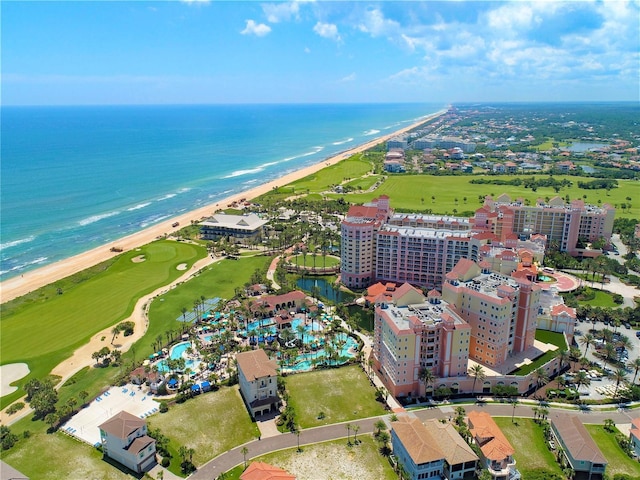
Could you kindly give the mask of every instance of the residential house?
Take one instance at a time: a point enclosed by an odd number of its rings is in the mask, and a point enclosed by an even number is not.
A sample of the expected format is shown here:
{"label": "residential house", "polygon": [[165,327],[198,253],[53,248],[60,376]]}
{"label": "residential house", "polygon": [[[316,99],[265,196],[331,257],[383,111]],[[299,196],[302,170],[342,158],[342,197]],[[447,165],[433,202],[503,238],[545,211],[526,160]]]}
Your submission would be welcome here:
{"label": "residential house", "polygon": [[270,360],[264,350],[258,349],[239,353],[236,357],[238,368],[239,385],[242,396],[252,417],[259,415],[265,414],[278,409],[281,403],[277,389],[277,362],[274,360]]}
{"label": "residential house", "polygon": [[607,461],[598,447],[582,423],[579,417],[574,415],[560,414],[557,413],[550,417],[552,432],[561,447],[562,447],[564,455],[564,461],[573,469],[576,474],[575,478],[589,480],[602,480],[605,476]]}
{"label": "residential house", "polygon": [[397,421],[392,423],[391,435],[393,452],[397,460],[402,466],[410,480],[419,480],[431,478],[441,478],[444,470],[444,454],[438,445],[438,441],[422,423],[418,418],[404,415],[398,417]]}
{"label": "residential house", "polygon": [[240,476],[240,480],[296,480],[296,477],[282,469],[262,462],[252,462]]}
{"label": "residential house", "polygon": [[450,423],[443,423],[435,419],[430,419],[423,424],[430,433],[432,437],[437,439],[439,448],[443,452],[445,459],[443,474],[447,480],[474,479],[478,461],[479,459],[473,450]]}
{"label": "residential house", "polygon": [[29,480],[29,477],[28,477],[6,463],[0,460],[0,480]]}
{"label": "residential house", "polygon": [[468,425],[475,442],[480,449],[482,454],[481,465],[488,470],[494,480],[518,480],[522,477],[516,467],[516,462],[512,455],[516,452],[495,422],[487,412],[470,411],[468,415]]}
{"label": "residential house", "polygon": [[103,454],[137,473],[148,471],[156,462],[156,441],[148,435],[146,421],[135,416],[125,411],[122,411],[99,426]]}

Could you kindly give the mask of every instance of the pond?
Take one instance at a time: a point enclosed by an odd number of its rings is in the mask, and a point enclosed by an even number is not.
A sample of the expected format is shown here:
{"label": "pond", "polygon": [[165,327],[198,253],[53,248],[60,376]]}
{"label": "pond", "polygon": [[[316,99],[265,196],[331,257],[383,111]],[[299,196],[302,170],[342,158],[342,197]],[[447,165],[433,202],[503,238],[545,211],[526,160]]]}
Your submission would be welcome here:
{"label": "pond", "polygon": [[320,296],[329,301],[336,304],[350,301],[353,299],[353,295],[342,291],[331,282],[324,278],[320,277],[310,278],[312,277],[306,277],[304,278],[299,278],[296,283],[298,287],[307,292],[312,293],[314,287],[318,287],[318,292]]}

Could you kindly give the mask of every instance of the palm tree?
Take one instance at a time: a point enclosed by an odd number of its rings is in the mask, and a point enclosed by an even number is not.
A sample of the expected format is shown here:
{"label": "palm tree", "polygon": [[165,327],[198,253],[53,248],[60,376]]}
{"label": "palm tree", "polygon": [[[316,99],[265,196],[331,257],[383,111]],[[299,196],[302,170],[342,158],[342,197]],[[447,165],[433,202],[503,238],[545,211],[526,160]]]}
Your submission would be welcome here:
{"label": "palm tree", "polygon": [[469,375],[473,376],[474,380],[472,390],[472,395],[476,394],[475,393],[475,389],[476,381],[479,380],[483,382],[486,377],[483,366],[479,364],[474,364],[468,371]]}
{"label": "palm tree", "polygon": [[614,356],[616,352],[615,347],[613,343],[607,342],[609,343],[606,343],[603,349],[604,351],[605,360],[608,364]]}
{"label": "palm tree", "polygon": [[296,327],[296,329],[297,333],[301,336],[300,337],[302,348],[303,353],[304,351],[304,344],[305,346],[304,340],[305,332],[306,332],[305,328],[303,324],[301,324]]}
{"label": "palm tree", "polygon": [[111,329],[112,337],[112,338],[111,342],[112,346],[115,339],[118,335],[120,331],[120,327],[116,326]]}
{"label": "palm tree", "polygon": [[615,381],[615,385],[614,398],[617,397],[618,390],[620,383],[622,383],[626,381],[626,371],[623,369],[618,369],[612,374],[611,375],[611,379]]}
{"label": "palm tree", "polygon": [[354,432],[354,444],[358,445],[357,444],[358,442],[357,439],[357,434],[360,429],[360,426],[356,424],[354,424],[353,426],[352,424],[352,429]]}
{"label": "palm tree", "polygon": [[633,379],[631,383],[635,385],[636,378],[640,369],[640,357],[632,361],[627,364],[627,367],[634,370],[634,375]]}
{"label": "palm tree", "polygon": [[570,356],[570,352],[569,351],[565,349],[566,350],[562,350],[559,352],[557,357],[559,361],[559,365],[561,372],[563,368],[563,367],[568,361]]}
{"label": "palm tree", "polygon": [[386,423],[382,420],[378,420],[374,425],[375,430],[376,428],[375,436],[379,436],[379,435],[382,431],[386,430]]}
{"label": "palm tree", "polygon": [[422,381],[425,386],[425,398],[427,395],[427,391],[428,387],[434,383],[437,378],[430,368],[423,367],[419,372],[419,380]]}
{"label": "palm tree", "polygon": [[582,345],[586,347],[585,348],[584,356],[586,356],[589,347],[594,345],[595,343],[595,339],[594,335],[590,333],[586,333],[586,334],[579,338],[578,342]]}
{"label": "palm tree", "polygon": [[538,369],[534,370],[533,375],[533,379],[535,380],[537,388],[538,389],[543,385],[547,384],[549,380],[547,373],[543,367],[539,367]]}
{"label": "palm tree", "polygon": [[247,455],[249,451],[247,447],[246,446],[241,449],[242,456],[243,454],[244,464],[244,469],[246,470],[247,467],[246,456]]}
{"label": "palm tree", "polygon": [[516,399],[513,399],[513,404],[512,419],[512,423],[514,423],[514,416],[516,407],[519,403],[520,402]]}
{"label": "palm tree", "polygon": [[590,377],[589,377],[585,371],[578,371],[574,378],[574,382],[577,386],[577,387],[579,391],[581,386],[586,386],[590,385],[591,381]]}

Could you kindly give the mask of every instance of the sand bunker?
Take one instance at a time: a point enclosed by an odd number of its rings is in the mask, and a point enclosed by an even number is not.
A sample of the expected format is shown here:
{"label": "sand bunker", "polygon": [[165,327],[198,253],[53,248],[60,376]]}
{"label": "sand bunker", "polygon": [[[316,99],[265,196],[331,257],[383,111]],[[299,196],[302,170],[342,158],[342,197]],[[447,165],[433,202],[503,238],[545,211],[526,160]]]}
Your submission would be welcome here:
{"label": "sand bunker", "polygon": [[26,376],[30,371],[26,363],[17,363],[13,364],[9,364],[0,366],[0,396],[4,396],[17,390],[17,387],[11,386],[10,384]]}
{"label": "sand bunker", "polygon": [[181,263],[175,268],[179,271],[183,271],[187,269],[187,264],[185,263]]}
{"label": "sand bunker", "polygon": [[140,263],[145,261],[146,260],[145,255],[139,255],[137,256],[132,258],[131,261],[135,263]]}

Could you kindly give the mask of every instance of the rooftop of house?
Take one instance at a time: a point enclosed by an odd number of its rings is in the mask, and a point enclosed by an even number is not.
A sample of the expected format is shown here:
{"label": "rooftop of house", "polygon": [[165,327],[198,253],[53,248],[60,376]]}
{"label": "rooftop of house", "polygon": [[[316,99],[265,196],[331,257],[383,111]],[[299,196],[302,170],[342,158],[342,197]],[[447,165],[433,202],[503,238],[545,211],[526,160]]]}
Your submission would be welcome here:
{"label": "rooftop of house", "polygon": [[282,469],[262,462],[252,462],[240,476],[240,480],[296,480],[296,477]]}
{"label": "rooftop of house", "polygon": [[470,411],[468,415],[469,428],[480,448],[485,458],[494,461],[500,462],[515,453],[515,451],[493,419],[487,412]]}
{"label": "rooftop of house", "polygon": [[200,223],[201,226],[222,227],[226,227],[244,230],[254,230],[268,223],[268,220],[263,219],[253,213],[242,215],[234,215],[219,213],[214,215],[207,220]]}
{"label": "rooftop of house", "polygon": [[277,376],[277,362],[274,360],[270,360],[263,349],[258,349],[239,353],[236,357],[238,367],[242,372],[245,378],[249,381],[253,381],[260,378],[267,377],[273,377]]}
{"label": "rooftop of house", "polygon": [[594,441],[578,417],[571,415],[564,415],[556,413],[549,417],[552,424],[564,444],[565,448],[573,459],[577,461],[587,461],[593,463],[606,464],[607,461]]}
{"label": "rooftop of house", "polygon": [[97,427],[101,430],[111,435],[124,439],[142,427],[146,425],[146,421],[123,410]]}
{"label": "rooftop of house", "polygon": [[432,437],[438,439],[438,445],[444,454],[447,461],[450,465],[454,465],[463,463],[477,461],[478,457],[473,450],[467,443],[458,433],[452,425],[448,423],[444,424],[436,419],[429,419],[424,424],[427,429],[431,433]]}
{"label": "rooftop of house", "polygon": [[432,434],[418,418],[403,415],[398,417],[397,421],[392,423],[392,430],[403,445],[409,455],[416,465],[437,461],[446,458],[443,452],[439,447],[439,439]]}

